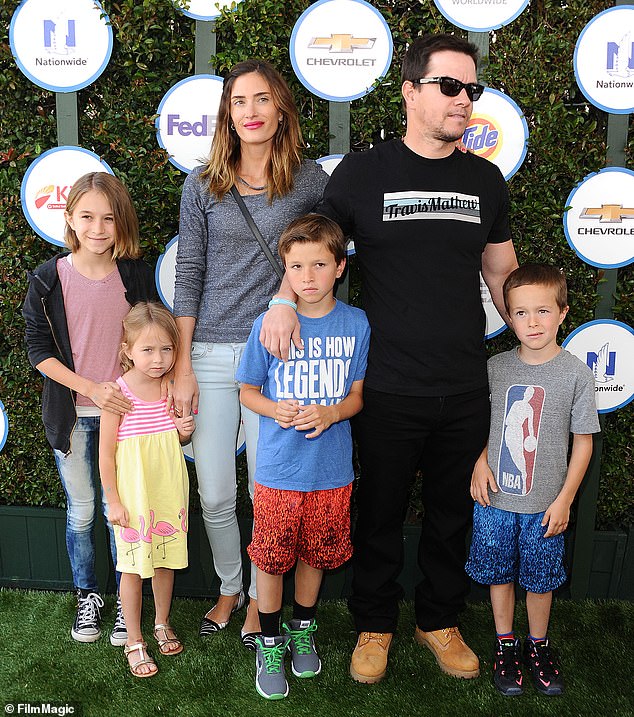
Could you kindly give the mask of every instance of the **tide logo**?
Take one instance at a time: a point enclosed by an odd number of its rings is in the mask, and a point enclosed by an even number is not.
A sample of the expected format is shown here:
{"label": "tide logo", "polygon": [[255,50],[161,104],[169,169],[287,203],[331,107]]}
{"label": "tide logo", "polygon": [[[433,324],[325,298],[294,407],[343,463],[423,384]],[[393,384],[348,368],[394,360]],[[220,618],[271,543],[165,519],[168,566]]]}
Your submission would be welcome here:
{"label": "tide logo", "polygon": [[508,494],[523,496],[529,494],[533,486],[534,470],[539,441],[539,434],[545,396],[544,387],[528,385],[514,385],[509,387],[506,396],[503,428],[497,470],[496,480],[501,491]]}
{"label": "tide logo", "polygon": [[182,136],[209,137],[213,136],[216,126],[216,117],[213,115],[202,115],[200,121],[191,122],[181,119],[180,114],[167,114],[167,135],[172,136],[177,133]]}
{"label": "tide logo", "polygon": [[502,146],[502,131],[492,118],[485,115],[477,115],[473,115],[463,135],[462,142],[466,150],[478,155],[491,161],[500,153]]}
{"label": "tide logo", "polygon": [[35,194],[34,203],[37,210],[43,207],[50,210],[65,209],[71,185],[60,186],[51,184],[38,189]]}
{"label": "tide logo", "polygon": [[588,351],[586,357],[586,363],[593,372],[596,382],[601,383],[607,383],[614,380],[616,369],[616,352],[609,351],[609,342],[607,342],[596,352]]}

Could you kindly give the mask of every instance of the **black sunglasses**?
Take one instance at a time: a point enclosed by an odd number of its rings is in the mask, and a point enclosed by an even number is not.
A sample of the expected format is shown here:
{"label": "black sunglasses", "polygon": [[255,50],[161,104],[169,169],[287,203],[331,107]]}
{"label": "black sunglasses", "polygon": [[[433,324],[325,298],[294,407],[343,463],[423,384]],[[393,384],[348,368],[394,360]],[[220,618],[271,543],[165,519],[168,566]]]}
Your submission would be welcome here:
{"label": "black sunglasses", "polygon": [[439,77],[423,78],[413,81],[419,84],[438,84],[442,94],[449,97],[457,97],[464,88],[470,101],[477,101],[482,95],[485,88],[483,85],[476,83],[464,83],[456,79],[445,76]]}

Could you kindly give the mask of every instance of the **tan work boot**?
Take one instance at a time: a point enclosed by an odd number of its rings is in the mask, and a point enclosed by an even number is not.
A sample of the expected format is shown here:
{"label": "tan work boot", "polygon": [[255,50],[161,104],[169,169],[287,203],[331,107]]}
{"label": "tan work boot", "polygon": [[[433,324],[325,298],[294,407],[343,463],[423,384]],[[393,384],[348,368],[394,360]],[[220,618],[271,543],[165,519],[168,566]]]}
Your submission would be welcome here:
{"label": "tan work boot", "polygon": [[414,636],[416,642],[429,648],[436,658],[441,670],[450,675],[467,679],[479,677],[479,661],[477,656],[466,644],[457,627],[453,627],[427,632],[422,631],[417,627]]}
{"label": "tan work boot", "polygon": [[369,684],[379,682],[386,674],[388,654],[393,634],[389,633],[361,632],[351,658],[350,673],[353,679],[360,682]]}

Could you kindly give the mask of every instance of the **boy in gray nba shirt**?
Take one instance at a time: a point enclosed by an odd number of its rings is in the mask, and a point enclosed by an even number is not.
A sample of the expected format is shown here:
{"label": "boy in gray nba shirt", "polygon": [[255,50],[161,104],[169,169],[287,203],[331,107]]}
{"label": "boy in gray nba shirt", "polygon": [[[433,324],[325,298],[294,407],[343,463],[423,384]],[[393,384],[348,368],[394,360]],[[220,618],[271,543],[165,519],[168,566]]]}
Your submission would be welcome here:
{"label": "boy in gray nba shirt", "polygon": [[[555,267],[529,263],[511,273],[504,284],[503,293],[508,322],[520,341],[520,347],[493,357],[487,362],[491,395],[491,424],[489,440],[474,468],[470,490],[475,502],[472,544],[466,570],[473,580],[489,585],[497,637],[494,664],[493,685],[506,696],[522,694],[520,643],[513,631],[516,580],[525,588],[529,630],[522,656],[536,688],[546,696],[563,693],[563,678],[552,654],[547,635],[553,591],[565,581],[563,534],[568,525],[570,508],[592,455],[592,434],[600,430],[596,409],[594,377],[587,365],[557,345],[557,332],[568,311],[566,279]],[[572,450],[568,461],[569,433],[573,434]]]}

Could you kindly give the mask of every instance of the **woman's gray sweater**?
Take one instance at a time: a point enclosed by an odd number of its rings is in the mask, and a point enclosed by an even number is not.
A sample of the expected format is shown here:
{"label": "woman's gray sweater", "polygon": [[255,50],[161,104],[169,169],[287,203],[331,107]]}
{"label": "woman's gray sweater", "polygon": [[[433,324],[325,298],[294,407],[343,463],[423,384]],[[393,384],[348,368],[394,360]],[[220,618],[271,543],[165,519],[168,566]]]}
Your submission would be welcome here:
{"label": "woman's gray sweater", "polygon": [[[196,324],[193,340],[203,342],[245,342],[255,319],[265,309],[270,298],[278,288],[279,280],[246,222],[232,195],[228,194],[219,202],[209,193],[207,183],[199,177],[203,167],[197,167],[186,178],[182,192],[176,270],[174,315],[196,317]],[[304,160],[295,177],[294,188],[290,194],[269,204],[267,194],[244,196],[245,203],[273,254],[277,258],[277,245],[281,232],[294,219],[313,211],[320,200],[329,175],[313,160]]]}

